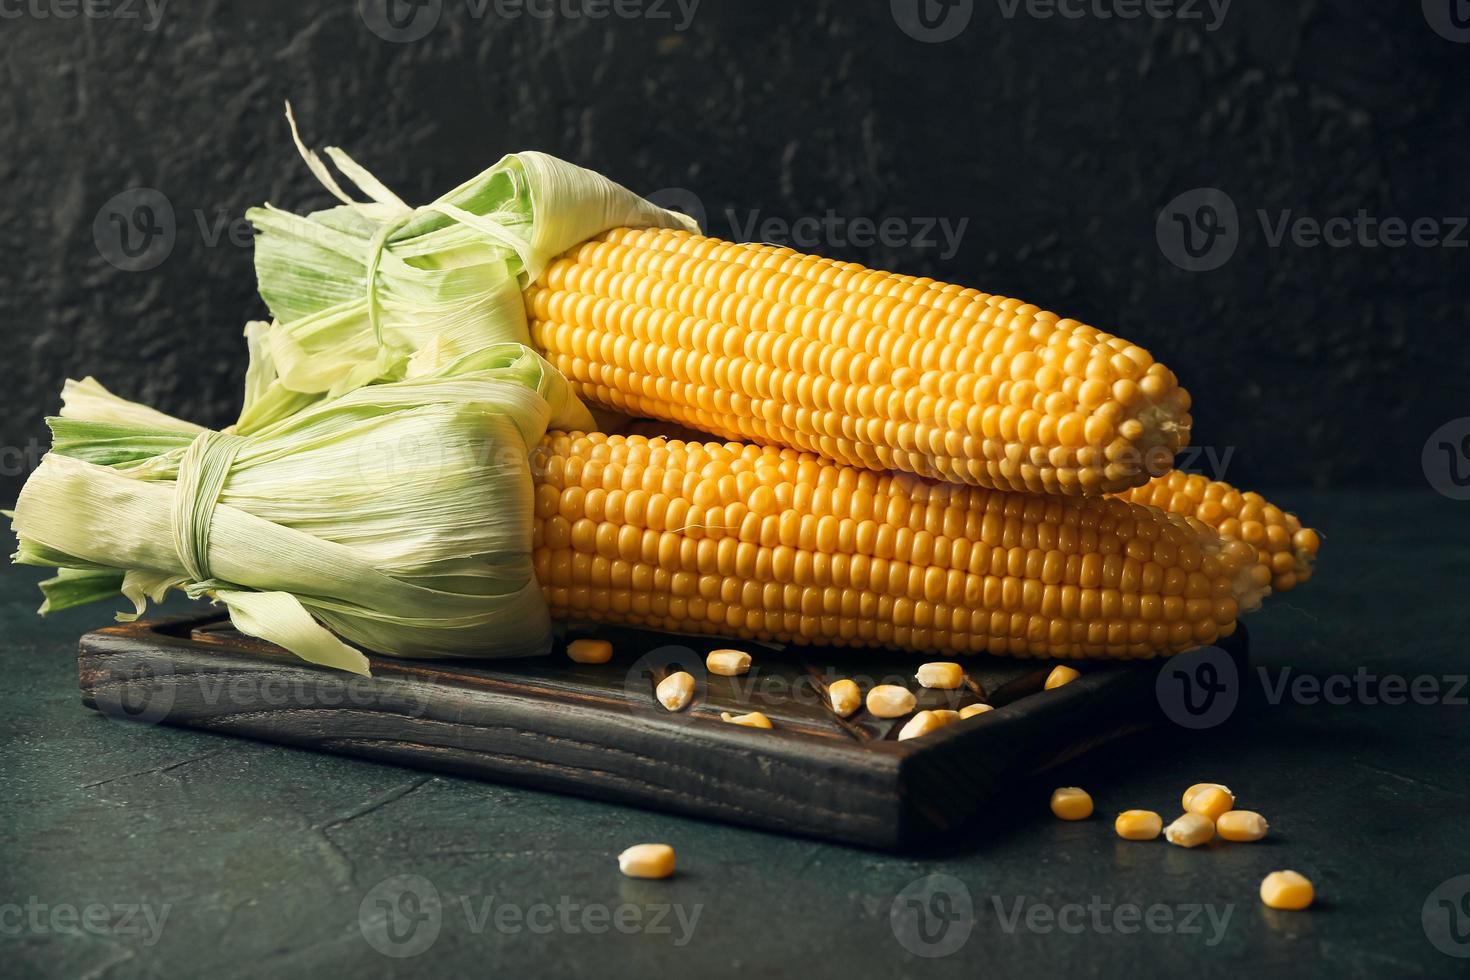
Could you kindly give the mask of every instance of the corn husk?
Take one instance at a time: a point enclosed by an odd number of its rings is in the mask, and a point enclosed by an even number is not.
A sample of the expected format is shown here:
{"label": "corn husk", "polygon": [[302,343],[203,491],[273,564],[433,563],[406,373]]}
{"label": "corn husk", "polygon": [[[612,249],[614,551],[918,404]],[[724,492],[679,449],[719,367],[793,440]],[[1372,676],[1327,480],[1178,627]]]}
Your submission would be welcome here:
{"label": "corn husk", "polygon": [[318,399],[248,434],[213,432],[116,397],[92,380],[67,383],[62,416],[49,420],[54,444],[21,493],[12,522],[20,542],[15,562],[61,569],[44,587],[47,611],[122,593],[134,602],[134,616],[172,589],[221,602],[240,631],[278,644],[311,662],[366,674],[368,662],[354,646],[401,657],[505,657],[546,653],[552,630],[531,563],[534,492],[528,454],[549,426],[587,428],[592,422],[559,373],[527,347],[499,343],[411,379],[359,388],[332,399]]}

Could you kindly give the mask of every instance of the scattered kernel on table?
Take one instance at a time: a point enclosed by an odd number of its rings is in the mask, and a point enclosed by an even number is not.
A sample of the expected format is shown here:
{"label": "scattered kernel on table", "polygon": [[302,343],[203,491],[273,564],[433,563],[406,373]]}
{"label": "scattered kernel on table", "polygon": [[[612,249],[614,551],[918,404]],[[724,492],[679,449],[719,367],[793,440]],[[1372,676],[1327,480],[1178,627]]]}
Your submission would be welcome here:
{"label": "scattered kernel on table", "polygon": [[1211,783],[1198,783],[1192,785],[1185,790],[1181,799],[1181,809],[1188,813],[1190,809],[1190,803],[1196,794],[1207,788],[1216,788],[1222,790],[1233,798],[1233,793],[1229,788],[1221,784]]}
{"label": "scattered kernel on table", "polygon": [[1191,848],[1207,843],[1215,837],[1215,823],[1209,818],[1201,814],[1192,812],[1181,815],[1165,829],[1164,834],[1167,842],[1186,848]]}
{"label": "scattered kernel on table", "polygon": [[1115,830],[1118,836],[1124,839],[1137,841],[1152,840],[1158,837],[1162,830],[1162,820],[1158,812],[1136,809],[1120,812],[1115,821]]}
{"label": "scattered kernel on table", "polygon": [[1187,812],[1200,814],[1214,821],[1234,807],[1234,797],[1229,791],[1219,786],[1208,786],[1201,789],[1191,797],[1186,807]]}
{"label": "scattered kernel on table", "polygon": [[933,662],[920,665],[916,674],[916,679],[923,688],[950,690],[961,687],[964,680],[964,671],[958,663],[950,662]]}
{"label": "scattered kernel on table", "polygon": [[762,729],[773,729],[773,724],[763,712],[755,711],[737,716],[729,712],[722,712],[721,717],[723,721],[741,726]]}
{"label": "scattered kernel on table", "polygon": [[728,649],[712,650],[706,657],[706,667],[709,673],[722,676],[737,676],[746,674],[750,669],[752,661],[750,654],[740,651]]}
{"label": "scattered kernel on table", "polygon": [[1093,800],[1086,791],[1078,787],[1060,787],[1052,793],[1050,801],[1051,810],[1060,819],[1072,821],[1085,819],[1093,813]]}
{"label": "scattered kernel on table", "polygon": [[1257,812],[1244,810],[1231,810],[1218,817],[1216,821],[1216,830],[1220,837],[1228,841],[1241,842],[1259,841],[1267,835],[1269,825],[1265,818]]}
{"label": "scattered kernel on table", "polygon": [[877,685],[869,691],[866,698],[866,709],[876,717],[885,719],[901,717],[914,711],[917,702],[913,693],[906,688],[895,685]]}
{"label": "scattered kernel on table", "polygon": [[1314,899],[1314,887],[1307,878],[1293,870],[1279,870],[1270,873],[1263,880],[1260,887],[1260,895],[1262,902],[1271,908],[1289,910],[1301,910],[1311,905]]}
{"label": "scattered kernel on table", "polygon": [[669,711],[679,711],[689,705],[696,685],[692,675],[684,670],[669,674],[656,685],[656,696],[660,703]]}
{"label": "scattered kernel on table", "polygon": [[566,650],[567,654],[572,661],[583,664],[605,664],[611,660],[613,652],[612,644],[606,640],[590,639],[579,639],[568,643]]}
{"label": "scattered kernel on table", "polygon": [[959,711],[960,719],[966,719],[994,710],[993,706],[989,704],[979,703],[963,707]]}
{"label": "scattered kernel on table", "polygon": [[900,741],[907,740],[925,735],[949,724],[951,720],[940,717],[940,712],[925,710],[915,714],[908,720],[900,731],[897,737]]}
{"label": "scattered kernel on table", "polygon": [[656,879],[669,877],[675,871],[675,853],[671,846],[659,843],[636,844],[624,850],[618,857],[620,872],[627,877]]}
{"label": "scattered kernel on table", "polygon": [[1048,675],[1043,686],[1047,690],[1054,689],[1065,685],[1077,679],[1081,675],[1076,669],[1063,665],[1057,665]]}
{"label": "scattered kernel on table", "polygon": [[850,679],[841,679],[832,683],[828,688],[828,697],[831,708],[840,717],[848,717],[857,711],[862,705],[862,696],[858,685]]}

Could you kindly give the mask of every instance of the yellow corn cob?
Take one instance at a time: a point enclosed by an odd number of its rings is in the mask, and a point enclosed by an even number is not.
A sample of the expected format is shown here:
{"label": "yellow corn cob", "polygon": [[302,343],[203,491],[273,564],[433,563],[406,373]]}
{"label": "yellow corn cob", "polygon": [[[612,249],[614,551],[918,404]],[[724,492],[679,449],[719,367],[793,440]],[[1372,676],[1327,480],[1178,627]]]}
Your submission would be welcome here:
{"label": "yellow corn cob", "polygon": [[836,464],[811,454],[735,443],[698,443],[601,434],[550,433],[532,455],[536,481],[535,570],[554,617],[773,641],[1058,657],[1149,657],[1210,643],[1233,632],[1240,610],[1254,608],[1270,579],[1251,546],[1225,541],[1201,523],[1115,498],[1049,498],[927,481]]}
{"label": "yellow corn cob", "polygon": [[1139,346],[1020,301],[921,278],[885,273],[769,245],[729,243],[676,230],[616,229],[584,243],[551,264],[525,294],[533,339],[590,403],[631,415],[666,419],[732,438],[814,452],[837,462],[999,489],[1071,495],[1100,495],[1135,487],[1167,469],[1188,438],[1190,398],[1169,370]]}
{"label": "yellow corn cob", "polygon": [[1315,530],[1303,527],[1296,515],[1283,511],[1255,492],[1241,492],[1227,482],[1210,480],[1204,476],[1176,471],[1161,476],[1122,495],[1133,502],[1159,507],[1172,513],[1194,518],[1213,528],[1223,537],[1246,542],[1257,549],[1260,562],[1272,570],[1272,591],[1285,592],[1310,578],[1315,558],[1320,546],[1320,537]]}

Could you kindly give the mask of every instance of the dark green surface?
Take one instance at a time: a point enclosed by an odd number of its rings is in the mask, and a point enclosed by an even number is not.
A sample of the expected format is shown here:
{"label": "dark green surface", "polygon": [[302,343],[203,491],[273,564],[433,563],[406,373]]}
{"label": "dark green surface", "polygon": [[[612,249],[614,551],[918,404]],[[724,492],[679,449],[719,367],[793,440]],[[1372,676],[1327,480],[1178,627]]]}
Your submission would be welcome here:
{"label": "dark green surface", "polygon": [[[1441,953],[1424,932],[1423,904],[1443,881],[1470,872],[1465,826],[1470,706],[1460,705],[1254,704],[1207,734],[1168,728],[1129,740],[1042,779],[961,852],[904,858],[204,734],[113,722],[83,708],[76,697],[75,639],[110,616],[99,608],[37,620],[34,570],[5,570],[0,625],[7,671],[0,722],[0,953],[8,976],[276,975],[373,977],[454,971],[488,977],[716,975],[776,977],[1324,974],[1364,976],[1465,974],[1470,962]],[[1464,600],[1470,553],[1470,510],[1431,494],[1281,493],[1278,499],[1327,533],[1323,565],[1314,580],[1251,618],[1255,662],[1303,674],[1465,675],[1470,606]],[[1172,818],[1181,789],[1197,780],[1223,781],[1273,822],[1268,842],[1191,850],[1115,839],[1109,826],[1115,810],[1149,806]],[[415,958],[384,957],[363,937],[358,911],[375,884],[400,873],[426,877],[442,899],[437,940]],[[956,877],[973,897],[973,930],[957,952],[928,960],[905,951],[889,918],[897,894],[931,873]],[[689,938],[672,912],[668,932],[588,934],[580,923],[581,906],[677,904],[698,917]],[[1186,902],[1214,906],[1198,916],[1199,931],[1125,934],[1095,924],[1089,904],[1169,906],[1178,925]],[[635,882],[618,875],[614,856],[626,845],[652,839],[674,844],[682,871],[669,882]],[[1259,904],[1256,887],[1266,871],[1290,867],[1315,880],[1320,902],[1308,913],[1274,913]],[[1080,824],[1058,823],[1045,809],[1050,788],[1074,783],[1091,789],[1100,815]],[[494,908],[551,904],[550,932],[497,930]],[[99,902],[114,922],[66,934],[45,918]],[[1063,909],[1078,902],[1083,917],[1045,931],[1028,929],[1025,908]],[[156,939],[128,932],[124,907],[141,905],[165,919]],[[1007,932],[1005,917],[1023,900],[1022,922]],[[579,906],[565,926],[558,902]]]}

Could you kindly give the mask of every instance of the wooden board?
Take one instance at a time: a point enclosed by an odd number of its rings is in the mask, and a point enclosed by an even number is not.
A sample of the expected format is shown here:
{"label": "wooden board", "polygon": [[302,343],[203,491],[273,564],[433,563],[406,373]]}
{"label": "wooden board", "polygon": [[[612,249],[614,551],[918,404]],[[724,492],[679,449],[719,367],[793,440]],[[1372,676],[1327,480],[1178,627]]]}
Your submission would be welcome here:
{"label": "wooden board", "polygon": [[[1161,662],[1086,664],[1078,681],[1047,692],[1041,687],[1051,664],[989,657],[966,657],[967,687],[955,692],[918,689],[912,679],[917,657],[815,648],[769,651],[753,646],[755,669],[742,678],[705,677],[702,655],[717,644],[638,631],[599,630],[617,649],[612,664],[573,664],[560,650],[548,658],[508,661],[409,661],[373,656],[371,679],[315,668],[275,647],[236,633],[224,620],[195,618],[114,626],[84,636],[78,660],[84,704],[125,720],[184,726],[638,805],[774,830],[887,848],[905,848],[932,841],[974,821],[1018,779],[1162,718],[1154,691]],[[985,700],[996,709],[914,740],[896,740],[901,721],[884,721],[862,712],[841,720],[826,706],[825,685],[840,677],[853,677],[865,691],[872,683],[904,683],[917,691],[920,708],[956,707]],[[671,669],[687,669],[699,679],[695,704],[682,713],[668,713],[653,698],[653,685]],[[758,731],[723,722],[720,712],[766,712],[776,729]],[[1247,645],[1244,627],[1221,646],[1243,669]]]}

